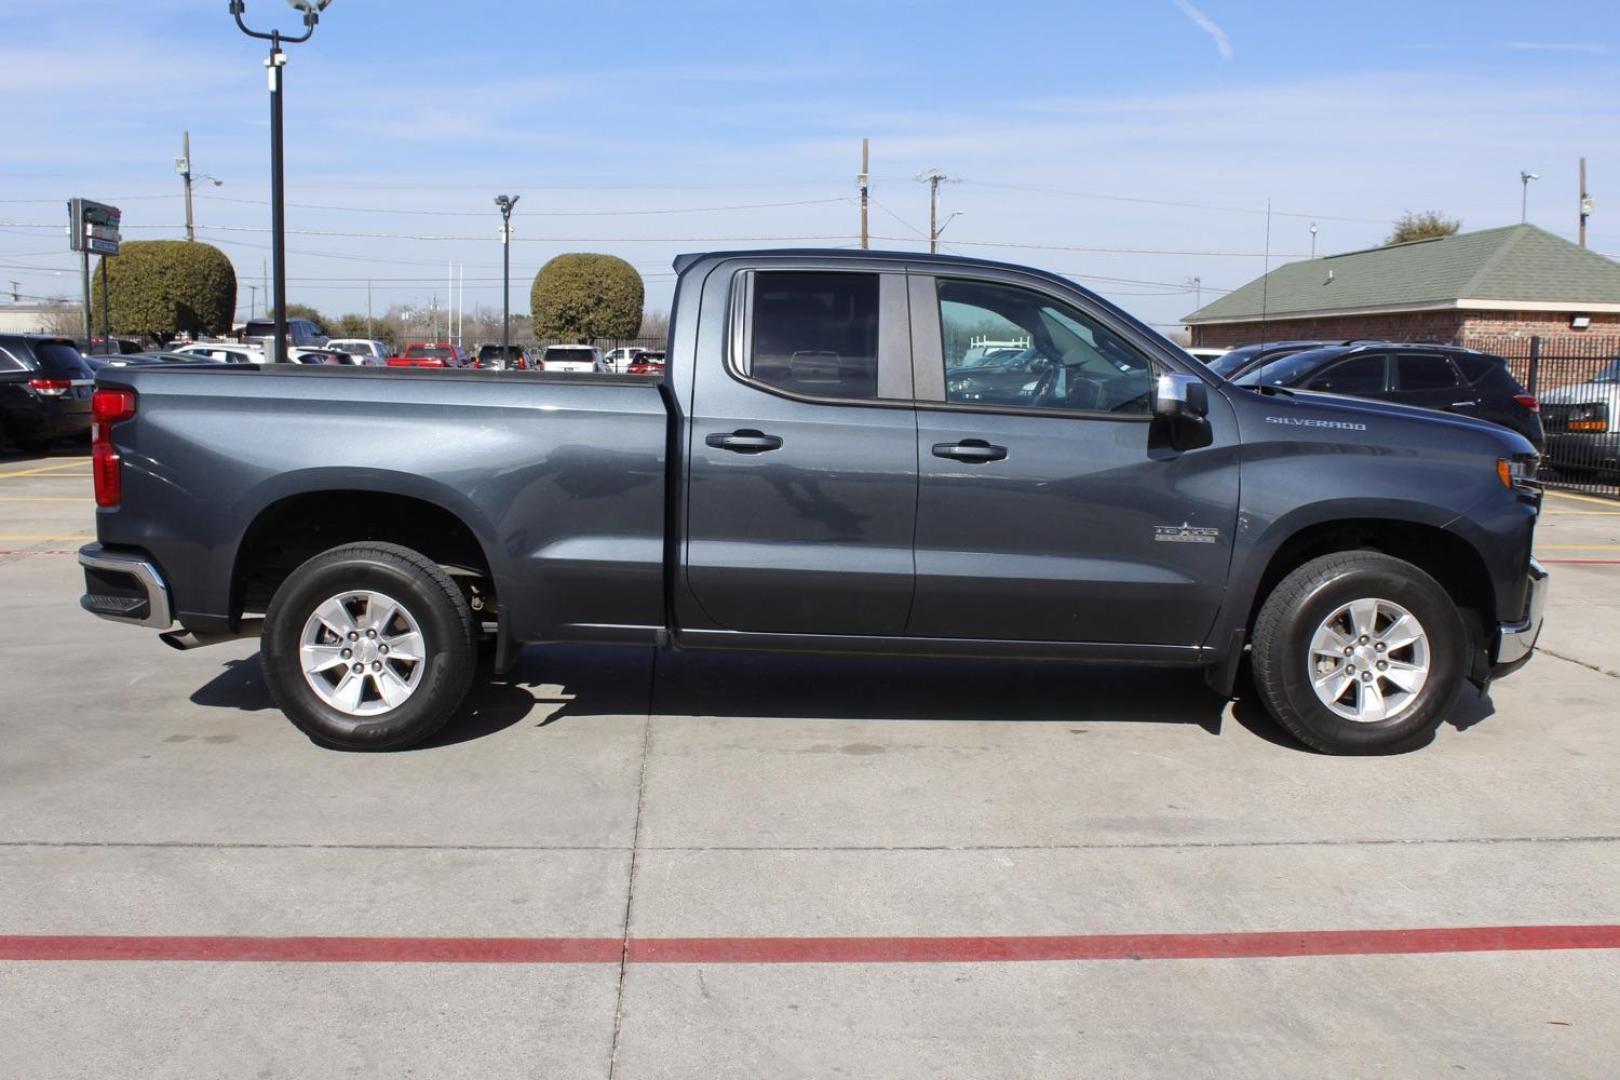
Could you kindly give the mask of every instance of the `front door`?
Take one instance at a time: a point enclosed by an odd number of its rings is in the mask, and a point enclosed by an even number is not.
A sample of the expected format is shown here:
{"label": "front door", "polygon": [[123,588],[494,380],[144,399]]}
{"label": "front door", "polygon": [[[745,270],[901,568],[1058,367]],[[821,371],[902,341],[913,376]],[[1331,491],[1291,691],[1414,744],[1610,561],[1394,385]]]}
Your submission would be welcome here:
{"label": "front door", "polygon": [[700,611],[683,613],[683,626],[760,633],[877,636],[902,634],[912,596],[917,463],[904,274],[805,269],[740,271],[731,290],[732,321],[724,357],[700,357],[690,425],[685,564],[687,588]]}
{"label": "front door", "polygon": [[1223,397],[1210,395],[1210,444],[1178,451],[1167,437],[1167,422],[1150,416],[1155,362],[1106,316],[1036,285],[974,278],[914,277],[910,302],[917,358],[919,489],[916,544],[917,586],[907,634],[925,637],[1191,646],[1203,643],[1221,600],[1229,566],[1238,497],[1238,447],[1234,419]]}

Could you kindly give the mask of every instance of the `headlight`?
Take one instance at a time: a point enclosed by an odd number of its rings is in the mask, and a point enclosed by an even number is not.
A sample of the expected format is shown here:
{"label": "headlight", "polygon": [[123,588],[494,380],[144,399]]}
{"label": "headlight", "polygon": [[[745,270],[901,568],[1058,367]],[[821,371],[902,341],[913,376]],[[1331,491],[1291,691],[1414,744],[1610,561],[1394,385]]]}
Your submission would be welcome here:
{"label": "headlight", "polygon": [[1511,490],[1534,490],[1539,458],[1533,455],[1516,455],[1512,458],[1499,458],[1496,464],[1497,475],[1503,486]]}

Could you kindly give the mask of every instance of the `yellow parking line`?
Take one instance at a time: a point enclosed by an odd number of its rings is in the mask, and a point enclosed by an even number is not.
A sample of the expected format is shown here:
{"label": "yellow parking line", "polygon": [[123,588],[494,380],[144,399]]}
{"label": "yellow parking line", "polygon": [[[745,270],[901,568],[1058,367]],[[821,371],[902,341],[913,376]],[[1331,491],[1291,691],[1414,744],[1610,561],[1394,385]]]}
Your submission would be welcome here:
{"label": "yellow parking line", "polygon": [[1548,497],[1573,500],[1613,507],[1617,505],[1616,500],[1559,491],[1547,490],[1543,493]]}
{"label": "yellow parking line", "polygon": [[[51,465],[10,472],[0,472],[0,479],[4,479],[54,473],[59,473],[63,470],[71,468],[89,466],[90,462],[81,460],[74,460]],[[76,475],[90,475],[88,472]]]}

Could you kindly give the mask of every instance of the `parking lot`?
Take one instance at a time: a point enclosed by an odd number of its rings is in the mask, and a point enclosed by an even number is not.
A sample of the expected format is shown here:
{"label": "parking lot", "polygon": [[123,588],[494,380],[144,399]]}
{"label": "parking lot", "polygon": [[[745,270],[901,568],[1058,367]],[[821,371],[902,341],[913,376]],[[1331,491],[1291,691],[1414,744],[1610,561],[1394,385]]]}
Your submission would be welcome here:
{"label": "parking lot", "polygon": [[1221,703],[1194,673],[1047,665],[711,656],[573,647],[530,649],[512,676],[475,691],[465,714],[425,749],[389,755],[339,754],[315,747],[274,711],[249,640],[183,653],[80,612],[76,549],[94,530],[87,457],[68,449],[0,464],[0,994],[0,1075],[21,1077],[384,1076],[568,1077],[1611,1076],[1620,1039],[1620,825],[1620,502],[1549,494],[1538,551],[1555,574],[1541,657],[1481,699],[1470,694],[1430,746],[1398,758],[1331,758],[1299,750],[1251,702]]}

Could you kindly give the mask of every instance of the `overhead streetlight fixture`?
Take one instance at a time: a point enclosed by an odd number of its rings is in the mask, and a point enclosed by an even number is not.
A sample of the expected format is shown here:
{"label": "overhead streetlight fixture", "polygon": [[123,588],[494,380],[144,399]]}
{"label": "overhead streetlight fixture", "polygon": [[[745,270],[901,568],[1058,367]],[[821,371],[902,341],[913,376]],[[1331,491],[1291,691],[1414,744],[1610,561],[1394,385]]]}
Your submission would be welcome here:
{"label": "overhead streetlight fixture", "polygon": [[332,0],[288,0],[291,7],[303,14],[304,33],[295,37],[283,36],[278,29],[265,33],[250,29],[244,22],[245,0],[230,0],[229,9],[239,29],[249,37],[270,42],[270,53],[265,63],[268,73],[271,107],[272,237],[274,325],[273,360],[278,363],[287,362],[284,165],[283,160],[283,111],[282,104],[283,70],[287,60],[282,45],[303,43],[312,37],[320,15]]}

